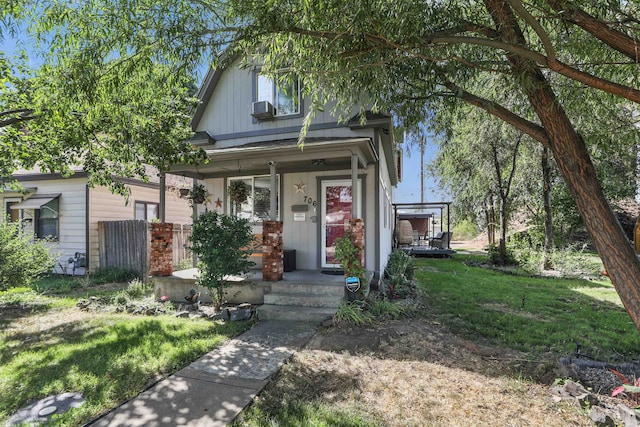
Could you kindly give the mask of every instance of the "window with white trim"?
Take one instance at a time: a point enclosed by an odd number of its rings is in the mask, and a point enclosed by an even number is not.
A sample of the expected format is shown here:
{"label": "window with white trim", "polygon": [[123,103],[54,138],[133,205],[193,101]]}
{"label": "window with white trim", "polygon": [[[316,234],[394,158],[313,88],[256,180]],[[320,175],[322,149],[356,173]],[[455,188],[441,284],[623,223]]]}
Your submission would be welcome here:
{"label": "window with white trim", "polygon": [[299,79],[295,77],[288,79],[281,78],[276,75],[276,82],[270,77],[264,74],[256,73],[256,88],[255,101],[268,101],[273,105],[276,117],[299,114],[301,109],[301,95]]}
{"label": "window with white trim", "polygon": [[[251,222],[260,222],[264,220],[268,220],[270,216],[270,197],[271,193],[270,178],[269,174],[260,176],[238,177],[229,178],[227,184],[227,189],[233,181],[240,181],[248,188],[248,195],[246,200],[238,206],[231,199],[229,194],[227,194],[228,203],[230,214],[247,219]],[[279,175],[276,178],[276,219],[279,219]]]}
{"label": "window with white trim", "polygon": [[152,202],[147,202],[135,201],[135,214],[134,218],[137,220],[143,220],[150,221],[159,219],[159,204]]}

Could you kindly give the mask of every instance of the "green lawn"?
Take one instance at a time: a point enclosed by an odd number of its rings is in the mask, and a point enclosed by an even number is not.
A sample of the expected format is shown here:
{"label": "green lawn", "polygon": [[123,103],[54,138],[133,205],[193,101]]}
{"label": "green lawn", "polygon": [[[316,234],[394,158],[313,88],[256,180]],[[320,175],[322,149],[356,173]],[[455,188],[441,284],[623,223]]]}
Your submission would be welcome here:
{"label": "green lawn", "polygon": [[88,402],[78,410],[74,410],[55,420],[53,425],[80,425],[117,404],[136,395],[158,376],[174,372],[249,327],[248,322],[221,323],[198,319],[181,319],[168,315],[149,317],[102,312],[86,315],[74,307],[77,298],[44,296],[27,289],[19,289],[0,293],[0,327],[0,425],[18,409],[37,399],[63,392],[80,392]]}
{"label": "green lawn", "polygon": [[640,349],[640,334],[623,308],[617,295],[610,282],[533,277],[508,274],[473,265],[473,261],[479,261],[479,257],[458,255],[451,259],[416,259],[416,277],[430,315],[437,317],[456,333],[471,339],[486,339],[496,344],[528,352],[555,356],[573,352],[579,344],[584,352],[605,360],[635,360]]}

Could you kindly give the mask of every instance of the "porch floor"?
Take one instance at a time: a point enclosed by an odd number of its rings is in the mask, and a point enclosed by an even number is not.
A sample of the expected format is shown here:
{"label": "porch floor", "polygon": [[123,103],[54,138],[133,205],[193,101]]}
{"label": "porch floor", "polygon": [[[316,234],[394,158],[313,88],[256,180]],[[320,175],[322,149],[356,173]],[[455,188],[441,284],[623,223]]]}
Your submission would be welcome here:
{"label": "porch floor", "polygon": [[[344,276],[341,274],[325,274],[318,270],[296,270],[283,273],[283,279],[278,282],[267,282],[270,283],[280,283],[311,284],[344,286]],[[229,276],[228,281],[240,284],[244,282],[262,282],[262,270],[250,270],[248,274],[244,276]],[[197,278],[198,268],[190,268],[192,269],[181,270],[173,272],[172,277],[189,280],[194,280]]]}

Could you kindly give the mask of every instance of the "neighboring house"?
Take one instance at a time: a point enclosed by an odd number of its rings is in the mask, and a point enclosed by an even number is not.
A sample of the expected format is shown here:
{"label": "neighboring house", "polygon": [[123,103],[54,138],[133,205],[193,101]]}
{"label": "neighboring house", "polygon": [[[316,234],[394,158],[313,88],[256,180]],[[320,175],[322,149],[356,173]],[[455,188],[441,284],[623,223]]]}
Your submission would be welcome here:
{"label": "neighboring house", "polygon": [[[210,163],[201,166],[174,165],[170,172],[199,180],[209,189],[210,201],[197,209],[215,209],[220,212],[236,214],[251,221],[254,233],[261,239],[264,220],[282,221],[282,240],[286,259],[287,251],[296,250],[295,265],[298,270],[336,270],[339,266],[334,259],[335,239],[344,235],[345,223],[354,217],[364,220],[365,269],[379,273],[383,270],[392,247],[393,224],[392,192],[399,179],[399,151],[394,140],[392,119],[388,115],[368,113],[364,125],[358,115],[359,105],[354,106],[352,119],[342,124],[331,113],[331,105],[317,112],[310,127],[302,149],[296,144],[309,103],[301,95],[299,81],[293,81],[282,88],[256,70],[241,69],[236,62],[225,68],[209,71],[199,93],[201,103],[194,115],[192,126],[195,133],[191,143],[206,150]],[[232,202],[229,192],[230,183],[244,182],[249,193],[247,200],[238,207]]]}
{"label": "neighboring house", "polygon": [[[159,219],[160,208],[158,179],[154,173],[155,182],[146,183],[136,180],[123,180],[131,190],[128,203],[123,196],[114,194],[104,187],[91,188],[87,184],[87,175],[80,170],[68,178],[55,174],[49,174],[32,171],[20,171],[13,175],[25,190],[25,194],[6,189],[0,193],[3,218],[13,222],[20,221],[25,232],[33,234],[35,238],[51,238],[53,252],[60,256],[54,272],[72,274],[83,274],[87,269],[94,270],[99,267],[99,254],[98,221],[131,220],[137,219],[150,221]],[[190,224],[192,209],[186,200],[180,198],[177,187],[192,182],[183,178],[167,175],[167,187],[176,191],[166,191],[166,206],[165,215],[168,222]],[[76,254],[86,259],[87,263],[77,262],[75,272],[68,258],[75,258]]]}

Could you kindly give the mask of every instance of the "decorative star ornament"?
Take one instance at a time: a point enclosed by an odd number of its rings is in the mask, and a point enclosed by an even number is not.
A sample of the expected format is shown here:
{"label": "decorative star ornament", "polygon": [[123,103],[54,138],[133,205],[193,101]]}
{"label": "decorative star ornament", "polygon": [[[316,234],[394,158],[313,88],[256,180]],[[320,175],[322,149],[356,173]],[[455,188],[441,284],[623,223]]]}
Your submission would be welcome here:
{"label": "decorative star ornament", "polygon": [[217,198],[217,200],[215,202],[215,207],[217,208],[221,208],[222,206],[222,200],[219,199],[221,198]]}
{"label": "decorative star ornament", "polygon": [[302,183],[302,181],[298,182],[300,183],[294,184],[294,186],[296,194],[300,193],[305,194],[305,192],[306,184]]}

